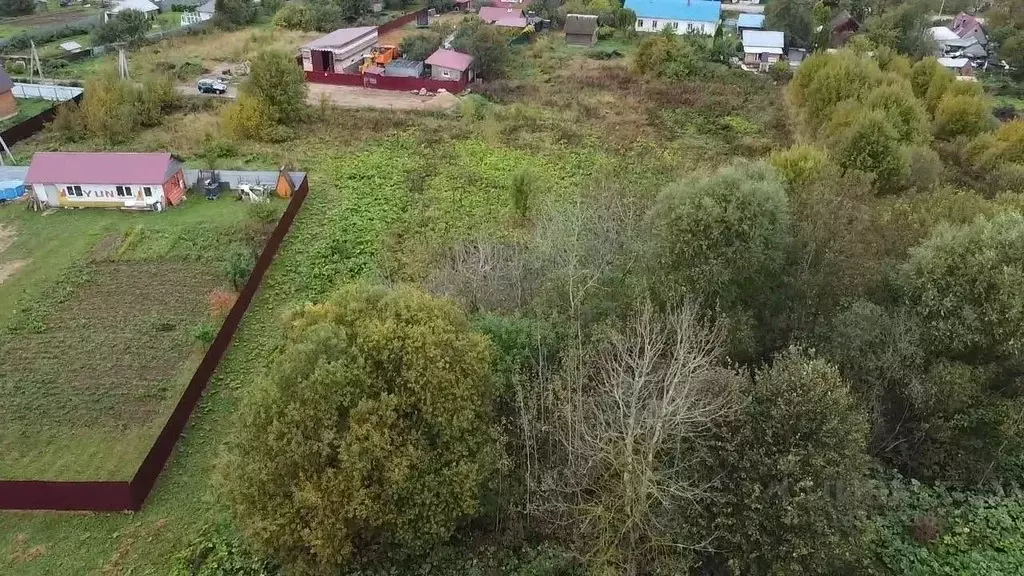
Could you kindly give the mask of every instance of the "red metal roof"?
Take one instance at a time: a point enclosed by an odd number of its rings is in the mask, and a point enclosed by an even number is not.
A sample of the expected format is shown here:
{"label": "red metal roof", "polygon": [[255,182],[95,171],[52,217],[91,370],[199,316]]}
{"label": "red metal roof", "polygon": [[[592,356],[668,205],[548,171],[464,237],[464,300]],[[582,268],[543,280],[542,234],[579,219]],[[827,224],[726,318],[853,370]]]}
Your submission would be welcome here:
{"label": "red metal roof", "polygon": [[162,184],[169,169],[172,158],[170,153],[117,153],[39,152],[33,155],[27,174],[24,180],[26,184],[60,184],[133,185]]}
{"label": "red metal roof", "polygon": [[479,9],[478,16],[487,23],[493,23],[499,20],[507,18],[525,18],[522,9],[511,7],[484,6]]}
{"label": "red metal roof", "polygon": [[469,55],[451,50],[439,49],[432,54],[425,60],[425,64],[433,66],[437,66],[462,71],[469,69],[473,61],[473,57]]}

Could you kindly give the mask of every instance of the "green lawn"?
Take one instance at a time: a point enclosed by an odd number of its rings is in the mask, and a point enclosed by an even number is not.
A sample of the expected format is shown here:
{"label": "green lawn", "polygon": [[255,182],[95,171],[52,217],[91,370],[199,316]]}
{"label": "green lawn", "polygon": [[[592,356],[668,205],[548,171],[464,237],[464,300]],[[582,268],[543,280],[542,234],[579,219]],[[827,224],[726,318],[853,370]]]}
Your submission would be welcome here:
{"label": "green lawn", "polygon": [[208,303],[211,292],[229,289],[222,264],[226,249],[241,238],[246,212],[243,205],[227,199],[210,203],[200,198],[163,213],[127,213],[97,209],[65,210],[43,216],[16,205],[0,208],[0,228],[11,245],[0,253],[0,268],[11,274],[0,286],[0,394],[6,401],[0,405],[0,479],[118,480],[131,478],[201,357],[203,347],[192,335],[200,323],[211,322]]}
{"label": "green lawn", "polygon": [[94,2],[90,7],[79,5],[63,8],[59,7],[59,2],[55,0],[48,0],[48,10],[35,12],[31,14],[21,16],[0,18],[0,38],[7,38],[39,28],[48,28],[56,26],[71,24],[82,19],[90,16],[100,11],[99,4]]}
{"label": "green lawn", "polygon": [[50,108],[54,104],[47,100],[39,98],[34,98],[22,99],[17,99],[18,109],[18,113],[16,116],[0,121],[0,130],[4,130],[9,127],[13,126],[27,119],[37,115]]}

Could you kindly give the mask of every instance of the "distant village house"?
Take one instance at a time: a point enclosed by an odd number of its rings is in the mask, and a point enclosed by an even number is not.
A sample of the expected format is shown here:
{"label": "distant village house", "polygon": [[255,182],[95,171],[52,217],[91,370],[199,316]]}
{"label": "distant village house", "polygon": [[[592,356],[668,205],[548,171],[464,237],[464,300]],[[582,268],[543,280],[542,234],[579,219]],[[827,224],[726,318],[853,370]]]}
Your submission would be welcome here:
{"label": "distant village house", "polygon": [[784,33],[780,31],[745,30],[742,34],[742,40],[744,55],[744,66],[755,68],[761,71],[765,71],[773,64],[782,58],[784,51]]}
{"label": "distant village house", "polygon": [[431,78],[435,80],[452,81],[458,81],[463,85],[473,81],[473,56],[451,50],[439,49],[430,55],[423,63],[431,67]]}
{"label": "distant village house", "polygon": [[127,10],[131,10],[142,13],[152,18],[156,16],[159,12],[159,6],[148,0],[121,0],[113,6],[104,10],[104,22],[108,22],[112,19],[116,18],[118,14]]}
{"label": "distant village house", "polygon": [[657,32],[668,28],[677,34],[693,34],[714,35],[720,25],[721,11],[721,3],[717,1],[703,0],[626,0],[625,7],[634,11],[637,17],[635,30],[639,32]]}

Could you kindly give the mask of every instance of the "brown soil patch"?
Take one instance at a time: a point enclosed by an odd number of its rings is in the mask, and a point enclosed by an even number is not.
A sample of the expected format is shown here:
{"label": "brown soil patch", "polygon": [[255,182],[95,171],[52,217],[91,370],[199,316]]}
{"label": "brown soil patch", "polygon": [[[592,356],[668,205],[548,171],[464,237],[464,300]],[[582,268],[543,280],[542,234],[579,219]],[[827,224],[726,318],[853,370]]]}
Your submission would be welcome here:
{"label": "brown soil patch", "polygon": [[29,261],[26,260],[15,260],[8,262],[0,263],[0,286],[9,278],[13,275]]}
{"label": "brown soil patch", "polygon": [[223,282],[219,273],[202,264],[179,262],[121,262],[90,264],[86,283],[75,287],[69,299],[46,310],[34,329],[0,344],[0,394],[8,401],[0,404],[0,418],[16,424],[79,423],[123,429],[151,423],[166,401],[179,392],[170,382],[196,347],[191,331],[206,315],[207,295]]}
{"label": "brown soil patch", "polygon": [[0,254],[12,245],[16,238],[16,235],[12,227],[0,225]]}
{"label": "brown soil patch", "polygon": [[11,563],[16,564],[27,562],[34,560],[46,553],[44,545],[28,546],[28,537],[24,534],[18,534],[13,540],[9,557]]}
{"label": "brown soil patch", "polygon": [[432,96],[420,96],[411,92],[380,90],[367,88],[346,86],[337,86],[309,83],[309,94],[307,100],[311,105],[319,105],[322,94],[327,96],[334,105],[343,107],[424,110],[441,110],[450,108],[459,102],[458,96],[448,93],[439,93]]}

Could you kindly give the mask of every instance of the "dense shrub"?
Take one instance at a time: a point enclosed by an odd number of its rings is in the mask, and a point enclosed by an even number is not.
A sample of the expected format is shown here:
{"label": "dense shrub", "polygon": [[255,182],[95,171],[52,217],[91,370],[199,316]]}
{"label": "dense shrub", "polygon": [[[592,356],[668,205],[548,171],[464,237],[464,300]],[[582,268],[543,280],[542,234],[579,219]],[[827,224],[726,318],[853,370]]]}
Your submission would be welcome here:
{"label": "dense shrub", "polygon": [[843,127],[841,123],[828,127],[831,133],[830,148],[839,165],[846,171],[856,170],[871,174],[875,177],[874,187],[880,191],[891,191],[899,188],[906,180],[909,170],[908,159],[899,144],[899,134],[883,112],[852,109],[853,116],[850,125]]}
{"label": "dense shrub", "polygon": [[91,77],[84,86],[88,93],[80,107],[70,104],[63,106],[50,129],[57,137],[67,142],[75,141],[86,137],[94,137],[110,143],[118,143],[129,139],[138,127],[146,127],[158,125],[164,116],[177,106],[178,96],[169,79],[162,77],[148,77],[138,84],[121,79],[112,69]]}
{"label": "dense shrub", "polygon": [[135,43],[142,39],[151,28],[152,22],[146,14],[135,10],[123,10],[114,18],[103,24],[95,30],[94,35],[97,44],[111,44],[117,42]]}
{"label": "dense shrub", "polygon": [[925,328],[930,349],[950,354],[995,355],[1020,356],[1024,351],[1024,310],[1018,305],[1024,285],[1024,267],[1019,256],[1024,250],[1024,217],[1014,212],[981,219],[962,227],[939,225],[924,243],[913,250],[903,269],[902,283],[914,308],[919,315]]}
{"label": "dense shrub", "polygon": [[302,2],[294,2],[285,5],[274,16],[273,21],[275,25],[289,29],[306,31],[315,29],[315,13],[313,8],[309,4]]}
{"label": "dense shrub", "polygon": [[16,16],[30,14],[35,10],[35,0],[0,0],[0,16]]}
{"label": "dense shrub", "polygon": [[789,217],[787,199],[777,175],[766,164],[738,163],[721,170],[712,176],[696,181],[689,179],[669,186],[658,197],[651,216],[653,265],[665,278],[663,285],[670,300],[677,300],[687,292],[712,306],[717,302],[727,310],[738,308],[770,290],[784,259],[789,236]]}
{"label": "dense shrub", "polygon": [[494,469],[495,440],[490,427],[490,347],[485,337],[471,331],[465,316],[452,305],[410,288],[389,289],[349,285],[321,304],[308,306],[290,315],[285,343],[268,376],[243,409],[238,438],[231,443],[222,467],[226,500],[254,548],[270,554],[295,571],[325,572],[359,559],[398,558],[429,549],[448,538],[458,523],[477,512],[481,488]]}
{"label": "dense shrub", "polygon": [[856,564],[861,551],[859,517],[864,509],[869,460],[866,451],[868,422],[835,367],[795,349],[776,359],[773,367],[760,370],[746,389],[746,401],[737,412],[714,425],[714,441],[709,447],[716,463],[709,471],[712,482],[707,512],[710,519],[709,532],[717,535],[712,548],[719,550],[734,573],[792,575],[836,573],[841,568]]}
{"label": "dense shrub", "polygon": [[511,56],[508,38],[501,28],[485,24],[479,20],[470,20],[461,24],[458,28],[452,41],[453,49],[474,56],[474,67],[480,76],[489,80],[500,78],[505,75],[507,66]]}
{"label": "dense shrub", "polygon": [[946,140],[962,137],[970,138],[992,129],[996,123],[991,114],[990,108],[986,100],[978,96],[946,94],[939,102],[935,110],[934,129],[936,137]]}

